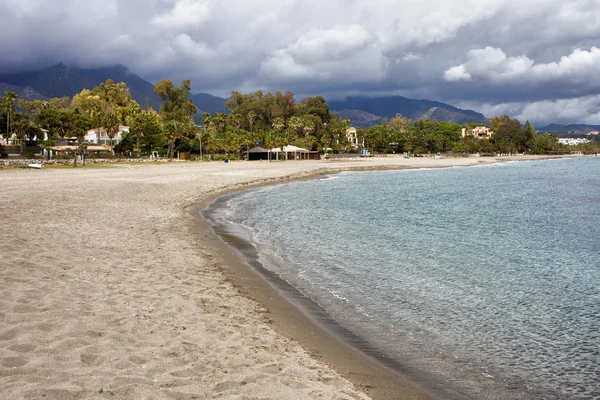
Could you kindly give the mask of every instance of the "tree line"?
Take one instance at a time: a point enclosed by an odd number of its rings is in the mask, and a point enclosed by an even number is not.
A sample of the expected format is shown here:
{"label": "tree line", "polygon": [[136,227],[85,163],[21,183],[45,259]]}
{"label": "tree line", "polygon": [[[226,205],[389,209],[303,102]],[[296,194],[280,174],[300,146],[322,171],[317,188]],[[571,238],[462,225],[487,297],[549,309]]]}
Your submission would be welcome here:
{"label": "tree line", "polygon": [[[132,97],[125,83],[117,83],[109,79],[92,89],[85,89],[72,97],[54,98],[47,101],[18,99],[14,93],[8,92],[3,95],[0,111],[0,130],[6,138],[17,136],[23,148],[25,143],[51,148],[61,138],[75,138],[75,164],[78,155],[85,159],[88,152],[84,138],[89,130],[102,128],[112,143],[122,124],[129,127],[113,150],[117,153],[139,155],[157,151],[162,154],[171,155],[175,152],[192,152],[241,158],[244,152],[256,145],[268,148],[290,145],[323,152],[356,152],[361,151],[350,144],[345,133],[351,122],[332,112],[323,96],[313,96],[297,102],[292,92],[274,94],[262,91],[246,94],[233,91],[222,112],[199,114],[198,109],[190,98],[191,82],[185,79],[178,87],[166,79],[154,85],[154,91],[162,102],[157,112],[148,99],[141,107]],[[388,121],[357,132],[359,143],[369,149],[370,153],[401,153],[418,154],[451,152],[461,154],[478,153],[482,154],[515,153],[556,154],[575,150],[598,153],[598,144],[581,145],[575,148],[562,146],[554,135],[537,135],[534,128],[528,121],[524,124],[505,115],[490,119],[490,126],[494,133],[491,139],[483,140],[461,135],[462,125],[431,120],[412,121],[405,117],[398,115]],[[46,141],[40,129],[44,129],[49,133]],[[476,124],[463,126],[471,130]]]}

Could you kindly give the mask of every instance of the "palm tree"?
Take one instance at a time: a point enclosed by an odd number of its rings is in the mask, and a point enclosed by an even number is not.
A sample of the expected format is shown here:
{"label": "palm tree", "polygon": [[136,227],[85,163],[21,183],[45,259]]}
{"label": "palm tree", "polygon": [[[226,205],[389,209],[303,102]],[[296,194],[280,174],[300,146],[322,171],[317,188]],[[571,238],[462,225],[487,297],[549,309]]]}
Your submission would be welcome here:
{"label": "palm tree", "polygon": [[302,119],[303,127],[303,131],[305,135],[306,136],[311,134],[315,129],[315,125],[313,121],[308,119]]}
{"label": "palm tree", "polygon": [[168,146],[168,152],[169,162],[173,158],[171,157],[174,145],[177,139],[184,136],[188,135],[195,134],[197,127],[193,118],[189,117],[184,119],[183,121],[171,120],[166,121],[163,126],[164,131]]}
{"label": "palm tree", "polygon": [[2,99],[3,105],[7,111],[7,131],[8,137],[10,137],[12,122],[12,117],[15,110],[15,102],[18,96],[14,92],[6,91]]}
{"label": "palm tree", "polygon": [[256,118],[256,113],[255,115],[254,111],[250,111],[247,115],[249,126],[250,133],[251,132],[253,132],[253,125]]}
{"label": "palm tree", "polygon": [[278,132],[282,132],[285,127],[285,123],[283,118],[279,117],[278,117],[273,120],[272,127]]}
{"label": "palm tree", "polygon": [[72,115],[71,134],[77,138],[78,144],[78,148],[75,153],[75,157],[74,166],[77,167],[77,156],[81,154],[83,164],[85,167],[86,160],[87,148],[87,144],[84,142],[87,131],[91,124],[90,118],[87,114],[81,113],[77,108],[73,111]]}
{"label": "palm tree", "polygon": [[214,114],[213,118],[213,122],[217,127],[217,129],[219,129],[223,132],[225,131],[225,127],[227,119],[227,117],[225,113],[221,112],[218,112]]}
{"label": "palm tree", "polygon": [[165,122],[163,126],[166,141],[168,145],[168,149],[167,153],[168,161],[171,161],[172,157],[172,151],[174,143],[177,138],[179,126],[179,122],[175,120],[170,120]]}
{"label": "palm tree", "polygon": [[24,144],[27,132],[31,125],[28,119],[21,115],[20,115],[13,124],[15,134],[20,141],[21,153],[22,157],[24,150]]}
{"label": "palm tree", "polygon": [[205,112],[202,117],[202,122],[205,129],[206,130],[210,124],[211,122],[211,116],[209,113]]}
{"label": "palm tree", "polygon": [[242,117],[238,111],[237,110],[233,110],[230,115],[230,122],[236,129],[240,129],[240,128],[242,124]]}
{"label": "palm tree", "polygon": [[304,122],[301,117],[295,116],[290,117],[290,118],[288,122],[288,126],[299,134],[303,131],[304,127]]}
{"label": "palm tree", "polygon": [[113,140],[118,131],[120,126],[118,118],[113,114],[109,114],[105,116],[104,123],[104,127],[109,138],[111,147],[113,146]]}
{"label": "palm tree", "polygon": [[130,132],[135,135],[137,144],[136,145],[139,154],[140,148],[140,139],[143,133],[144,128],[146,124],[146,116],[145,112],[141,112],[131,118],[130,123]]}
{"label": "palm tree", "polygon": [[99,106],[95,106],[90,112],[90,116],[92,123],[96,128],[97,134],[97,138],[99,144],[100,133],[101,127],[106,117],[106,116],[101,107]]}

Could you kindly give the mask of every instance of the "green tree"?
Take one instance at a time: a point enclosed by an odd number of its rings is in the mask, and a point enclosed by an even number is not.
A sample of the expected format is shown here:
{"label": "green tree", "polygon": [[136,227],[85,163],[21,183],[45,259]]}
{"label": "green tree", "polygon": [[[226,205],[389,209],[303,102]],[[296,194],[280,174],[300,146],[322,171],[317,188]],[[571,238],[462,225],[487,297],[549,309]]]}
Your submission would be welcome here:
{"label": "green tree", "polygon": [[533,143],[530,149],[532,153],[537,154],[552,154],[561,152],[561,145],[558,140],[557,136],[550,134],[544,134],[534,138]]}
{"label": "green tree", "polygon": [[225,113],[221,112],[217,112],[213,115],[212,119],[213,125],[214,123],[217,129],[217,130],[223,133],[225,131],[227,120],[227,116]]}
{"label": "green tree", "polygon": [[13,115],[14,119],[12,122],[13,128],[13,132],[19,140],[20,144],[20,152],[22,156],[24,151],[24,146],[28,130],[30,127],[30,123],[28,119],[23,114],[17,113]]}
{"label": "green tree", "polygon": [[84,167],[86,162],[87,149],[87,145],[84,141],[85,136],[87,132],[92,126],[90,119],[87,115],[81,112],[78,108],[74,108],[70,113],[71,123],[71,134],[77,138],[78,146],[77,150],[75,153],[74,166],[77,167],[77,156],[81,155]]}
{"label": "green tree", "polygon": [[254,124],[254,123],[256,119],[256,113],[253,111],[249,111],[247,115],[249,130],[251,132],[253,132]]}
{"label": "green tree", "polygon": [[164,145],[165,139],[163,130],[158,113],[151,109],[147,109],[142,114],[142,118],[143,126],[142,130],[143,132],[140,139],[140,146],[147,149],[148,155],[154,149],[158,149]]}
{"label": "green tree", "polygon": [[274,130],[278,132],[282,132],[285,128],[285,122],[283,118],[281,117],[276,117],[273,121],[272,126]]}
{"label": "green tree", "polygon": [[9,139],[12,132],[12,120],[15,113],[15,104],[17,97],[15,93],[10,91],[6,91],[2,99],[2,105],[6,112],[7,121],[6,124],[7,128],[6,132],[8,137]]}
{"label": "green tree", "polygon": [[177,121],[182,121],[189,117],[193,116],[197,111],[197,110],[193,102],[189,97],[191,88],[191,84],[190,80],[183,80],[180,87],[175,87],[170,80],[164,80],[154,85],[154,91],[163,102],[160,109],[160,114],[164,121],[174,120]]}
{"label": "green tree", "polygon": [[113,140],[116,135],[119,131],[120,127],[119,121],[115,114],[106,114],[103,122],[106,133],[110,140],[111,148],[113,145]]}
{"label": "green tree", "polygon": [[529,136],[521,129],[521,125],[519,119],[511,119],[506,114],[499,117],[492,118],[489,122],[494,133],[492,140],[497,151],[504,153],[512,153],[520,151],[525,151],[527,148],[527,141],[529,140]]}

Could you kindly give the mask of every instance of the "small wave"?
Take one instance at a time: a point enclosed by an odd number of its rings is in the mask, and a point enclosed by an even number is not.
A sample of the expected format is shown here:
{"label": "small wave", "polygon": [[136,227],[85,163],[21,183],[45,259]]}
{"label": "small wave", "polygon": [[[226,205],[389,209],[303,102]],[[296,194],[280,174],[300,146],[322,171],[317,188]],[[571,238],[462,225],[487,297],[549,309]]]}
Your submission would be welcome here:
{"label": "small wave", "polygon": [[337,176],[331,176],[329,177],[325,177],[318,180],[322,181],[325,181],[339,179],[339,177]]}

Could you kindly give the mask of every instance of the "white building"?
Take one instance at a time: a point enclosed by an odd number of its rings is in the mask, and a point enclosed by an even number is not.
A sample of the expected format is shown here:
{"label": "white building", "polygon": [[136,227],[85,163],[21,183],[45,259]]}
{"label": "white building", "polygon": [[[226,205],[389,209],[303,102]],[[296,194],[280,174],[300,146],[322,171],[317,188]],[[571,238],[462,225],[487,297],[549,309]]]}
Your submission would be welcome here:
{"label": "white building", "polygon": [[478,126],[474,128],[469,132],[466,128],[462,128],[462,137],[464,138],[468,135],[475,137],[473,138],[482,139],[490,139],[493,135],[493,131],[489,128],[485,126]]}
{"label": "white building", "polygon": [[[96,144],[104,144],[111,145],[111,140],[108,135],[104,128],[95,128],[88,131],[84,139],[85,143]],[[112,141],[112,144],[117,145],[122,139],[122,134],[125,132],[129,132],[129,126],[119,126],[119,130],[115,134]]]}
{"label": "white building", "polygon": [[345,132],[347,140],[354,149],[358,148],[360,146],[364,147],[364,138],[362,142],[362,143],[359,144],[359,140],[357,134],[357,129],[353,127],[349,127]]}
{"label": "white building", "polygon": [[574,146],[579,144],[583,144],[591,142],[587,139],[583,138],[559,138],[558,140],[560,144]]}

